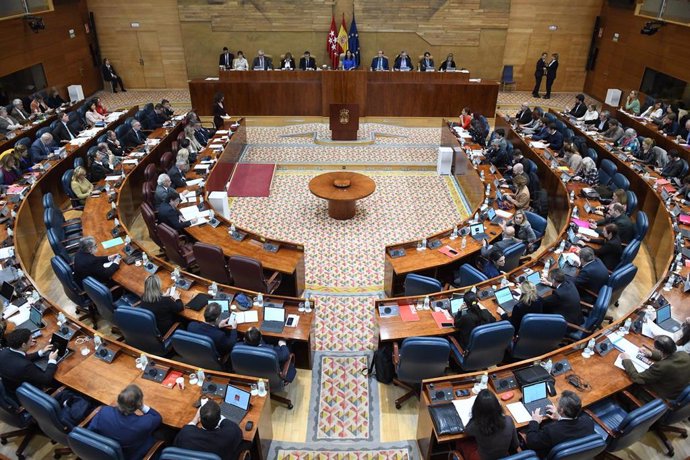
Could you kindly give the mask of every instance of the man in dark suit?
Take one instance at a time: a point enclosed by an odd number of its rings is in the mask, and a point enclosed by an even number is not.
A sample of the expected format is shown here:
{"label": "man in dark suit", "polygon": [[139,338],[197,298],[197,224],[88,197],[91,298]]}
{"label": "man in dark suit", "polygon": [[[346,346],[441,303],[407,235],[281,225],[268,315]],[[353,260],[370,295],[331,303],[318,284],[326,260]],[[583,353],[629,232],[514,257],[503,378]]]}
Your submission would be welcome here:
{"label": "man in dark suit", "polygon": [[163,106],[160,104],[156,104],[153,110],[148,113],[147,117],[148,125],[149,129],[153,130],[162,127],[167,120],[165,116]]}
{"label": "man in dark suit", "polygon": [[[188,325],[187,330],[190,332],[206,336],[212,340],[218,353],[222,356],[228,355],[237,341],[236,321],[230,321],[230,317],[219,321],[221,310],[219,303],[213,302],[207,305],[204,310],[204,318],[205,322],[193,321]],[[225,328],[231,327],[229,331]]]}
{"label": "man in dark suit", "polygon": [[571,117],[578,118],[583,117],[587,110],[587,107],[584,101],[585,99],[584,94],[576,94],[576,102],[572,109],[568,113]]}
{"label": "man in dark suit", "polygon": [[607,217],[589,225],[594,229],[605,226],[610,223],[616,224],[618,235],[623,243],[628,243],[634,239],[636,230],[634,224],[630,218],[626,213],[626,209],[624,205],[620,203],[613,203]]}
{"label": "man in dark suit", "polygon": [[207,129],[202,126],[201,122],[198,121],[193,123],[194,128],[194,132],[195,138],[202,146],[206,146],[212,135]]}
{"label": "man in dark suit", "polygon": [[315,70],[316,68],[316,64],[315,59],[311,56],[309,51],[305,51],[303,56],[304,57],[300,58],[299,67],[300,70]]}
{"label": "man in dark suit", "polygon": [[265,56],[263,50],[258,50],[258,55],[254,58],[252,66],[252,70],[267,70],[273,68],[271,58]]}
{"label": "man in dark suit", "polygon": [[375,71],[385,71],[389,70],[388,58],[385,57],[383,52],[384,51],[380,50],[377,52],[377,56],[372,59],[370,70]]}
{"label": "man in dark suit", "polygon": [[63,143],[67,143],[75,138],[77,133],[72,132],[72,131],[68,124],[69,122],[69,115],[67,112],[63,112],[60,116],[60,121],[55,128],[52,133],[54,137],[58,142]]}
{"label": "man in dark suit", "polygon": [[[269,348],[274,350],[277,354],[281,370],[286,362],[291,359],[291,354],[284,340],[278,340],[278,346],[267,344],[263,341],[261,332],[255,327],[251,327],[244,336],[244,344],[251,346]],[[285,380],[289,382],[293,381],[296,375],[296,370],[293,362],[291,364],[285,377]]]}
{"label": "man in dark suit", "polygon": [[545,51],[539,59],[536,64],[535,71],[535,86],[532,93],[533,97],[539,98],[540,94],[539,93],[542,79],[546,74],[547,65],[546,60],[548,55]]}
{"label": "man in dark suit", "polygon": [[185,174],[189,167],[188,163],[181,159],[166,172],[170,178],[173,188],[186,187],[186,181]]}
{"label": "man in dark suit", "polygon": [[242,431],[236,423],[226,418],[221,418],[220,406],[214,401],[210,399],[200,407],[191,421],[181,429],[175,438],[174,443],[175,447],[197,451],[213,453],[217,455],[223,460],[236,460],[244,444]]}
{"label": "man in dark suit", "polygon": [[551,90],[553,83],[556,79],[558,66],[558,54],[553,52],[552,56],[552,60],[547,64],[546,69],[546,93],[543,99],[549,99],[551,95]]}
{"label": "man in dark suit", "polygon": [[43,133],[40,137],[33,142],[29,150],[32,162],[35,164],[42,162],[52,156],[56,147],[51,133]]}
{"label": "man in dark suit", "polygon": [[119,268],[120,257],[116,254],[108,256],[96,256],[97,244],[95,238],[91,237],[85,237],[80,240],[78,252],[75,254],[74,265],[74,276],[75,280],[80,286],[84,278],[90,276],[104,283],[108,283],[113,275]]}
{"label": "man in dark suit", "polygon": [[108,58],[104,58],[102,68],[102,73],[104,80],[109,81],[112,86],[113,93],[117,93],[116,86],[119,84],[121,91],[125,92],[128,91],[124,88],[122,79],[116,72],[114,68],[110,62]]}
{"label": "man in dark suit", "polygon": [[672,150],[668,152],[669,161],[667,165],[665,166],[661,172],[661,175],[666,178],[676,178],[681,179],[681,175],[685,166],[677,150]]}
{"label": "man in dark suit", "polygon": [[89,179],[91,182],[96,183],[102,180],[107,176],[113,174],[113,170],[108,163],[108,152],[106,143],[100,143],[94,160],[89,168]]}
{"label": "man in dark suit", "polygon": [[[533,412],[532,417],[527,429],[526,442],[526,448],[535,450],[540,458],[545,458],[553,447],[558,444],[569,440],[581,438],[594,433],[594,421],[589,417],[580,416],[582,407],[580,398],[573,392],[569,390],[563,390],[560,396],[557,407],[549,406],[546,414],[541,414],[539,409]],[[549,418],[552,422],[540,426],[541,422]]]}
{"label": "man in dark suit", "polygon": [[178,209],[180,202],[180,197],[178,193],[173,190],[168,195],[166,199],[158,208],[158,219],[159,223],[163,223],[178,231],[188,227],[194,223],[197,219],[193,219],[188,221],[183,220],[182,215]]}
{"label": "man in dark suit", "polygon": [[575,286],[577,287],[581,300],[590,304],[594,302],[601,288],[608,282],[609,276],[607,268],[601,260],[595,256],[593,249],[589,247],[584,247],[579,252],[581,267],[575,280]]}
{"label": "man in dark suit", "polygon": [[165,173],[163,173],[158,176],[157,182],[157,186],[155,190],[154,199],[156,206],[160,206],[162,203],[166,202],[167,198],[170,193],[175,191],[171,186],[171,182],[170,177]]}
{"label": "man in dark suit", "polygon": [[8,114],[6,107],[0,105],[0,134],[6,134],[11,131],[21,128],[22,125]]}
{"label": "man in dark suit", "polygon": [[439,69],[441,71],[456,70],[456,64],[454,60],[453,55],[452,53],[449,53],[446,58],[440,66]]}
{"label": "man in dark suit", "polygon": [[160,104],[163,107],[166,118],[167,119],[171,119],[174,115],[174,110],[171,106],[170,101],[166,99],[162,99]]}
{"label": "man in dark suit", "polygon": [[126,134],[123,139],[123,143],[126,149],[132,149],[140,145],[144,144],[148,136],[142,132],[141,123],[137,120],[133,120],[131,123],[131,129]]}
{"label": "man in dark suit", "polygon": [[522,103],[520,110],[516,113],[515,118],[515,122],[522,125],[526,124],[532,121],[532,111],[527,103]]}
{"label": "man in dark suit", "polygon": [[419,65],[420,67],[420,71],[424,72],[428,70],[431,71],[435,70],[435,66],[434,61],[431,57],[431,54],[427,51],[426,51],[423,56],[423,57],[420,61]]}
{"label": "man in dark suit", "polygon": [[551,123],[549,126],[549,135],[545,140],[551,150],[558,151],[563,147],[563,135],[558,130],[555,124]]}
{"label": "man in dark suit", "polygon": [[654,362],[650,367],[642,372],[638,372],[631,360],[631,356],[626,353],[620,355],[624,369],[634,383],[645,386],[649,390],[668,400],[676,399],[690,382],[690,354],[678,349],[672,338],[662,335],[655,337],[653,351],[643,347],[639,348],[643,354]]}
{"label": "man in dark suit", "polygon": [[234,54],[229,52],[229,49],[226,47],[224,47],[222,52],[219,57],[219,66],[228,69],[232,68],[232,66],[234,58]]}
{"label": "man in dark suit", "polygon": [[[49,344],[38,352],[27,353],[32,344],[31,331],[25,328],[19,328],[7,334],[5,338],[7,347],[0,350],[0,376],[6,391],[13,397],[17,389],[24,381],[40,388],[50,386],[57,368],[58,350],[51,351],[53,346]],[[33,362],[41,358],[48,353],[48,364],[45,371],[36,366]]]}
{"label": "man in dark suit", "polygon": [[600,132],[604,132],[608,131],[609,127],[609,119],[610,113],[606,110],[602,110],[600,113],[599,118],[594,125],[595,129]]}
{"label": "man in dark suit", "polygon": [[583,317],[580,302],[580,297],[577,289],[572,281],[559,269],[553,269],[549,275],[549,279],[542,279],[543,284],[550,285],[553,289],[550,295],[543,299],[543,308],[545,313],[560,314],[565,318],[567,322],[578,325],[582,323]]}
{"label": "man in dark suit", "polygon": [[120,157],[125,155],[123,147],[121,143],[117,138],[117,136],[113,130],[108,130],[106,134],[106,138],[105,142],[109,151],[114,155]]}
{"label": "man in dark suit", "polygon": [[412,61],[404,49],[396,58],[394,64],[394,70],[399,71],[409,71],[413,69]]}
{"label": "man in dark suit", "polygon": [[22,100],[17,98],[13,100],[12,104],[13,106],[11,113],[14,119],[15,119],[20,123],[25,124],[29,123],[34,116],[29,114],[24,108]]}

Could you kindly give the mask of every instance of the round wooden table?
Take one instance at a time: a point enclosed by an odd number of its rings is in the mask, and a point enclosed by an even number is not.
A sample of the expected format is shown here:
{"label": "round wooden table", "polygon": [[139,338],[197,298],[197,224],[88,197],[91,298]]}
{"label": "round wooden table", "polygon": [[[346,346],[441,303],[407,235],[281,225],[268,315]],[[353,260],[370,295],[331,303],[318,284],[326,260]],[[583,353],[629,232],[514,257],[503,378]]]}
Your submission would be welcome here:
{"label": "round wooden table", "polygon": [[376,187],[374,181],[365,175],[348,171],[340,171],[326,173],[315,177],[310,181],[309,186],[311,193],[318,197],[328,201],[328,213],[330,217],[339,220],[344,220],[351,219],[356,214],[356,201],[370,195],[374,192]]}

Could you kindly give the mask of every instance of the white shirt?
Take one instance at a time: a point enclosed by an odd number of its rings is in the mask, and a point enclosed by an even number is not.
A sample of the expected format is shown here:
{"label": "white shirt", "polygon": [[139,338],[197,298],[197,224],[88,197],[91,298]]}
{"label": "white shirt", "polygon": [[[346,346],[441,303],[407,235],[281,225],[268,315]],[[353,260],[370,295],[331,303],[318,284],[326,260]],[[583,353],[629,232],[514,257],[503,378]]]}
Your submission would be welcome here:
{"label": "white shirt", "polygon": [[236,58],[233,62],[233,68],[236,70],[247,70],[248,68],[248,61],[243,57],[239,58]]}
{"label": "white shirt", "polygon": [[649,119],[656,118],[661,118],[663,115],[663,109],[661,108],[654,110],[654,106],[650,106],[642,115],[641,113],[641,117]]}
{"label": "white shirt", "polygon": [[[9,349],[12,351],[18,353],[25,357],[26,357],[26,353],[24,351],[11,348]],[[41,357],[43,357],[45,353],[44,352],[43,350],[39,350],[37,354]],[[50,364],[57,364],[57,361],[53,359],[49,359],[48,362]]]}
{"label": "white shirt", "polygon": [[595,120],[599,118],[599,114],[598,111],[594,110],[594,111],[587,110],[585,114],[581,117],[577,118],[578,121],[590,121]]}

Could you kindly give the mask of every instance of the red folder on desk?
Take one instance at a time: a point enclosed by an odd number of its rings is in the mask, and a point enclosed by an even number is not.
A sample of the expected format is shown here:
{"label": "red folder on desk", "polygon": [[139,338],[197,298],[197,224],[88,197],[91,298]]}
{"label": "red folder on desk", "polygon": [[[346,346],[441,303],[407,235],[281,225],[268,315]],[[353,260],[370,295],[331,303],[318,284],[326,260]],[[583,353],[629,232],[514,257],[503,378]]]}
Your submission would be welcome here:
{"label": "red folder on desk", "polygon": [[459,252],[450,246],[449,245],[445,245],[438,249],[438,251],[447,256],[451,258],[456,258],[459,254]]}
{"label": "red folder on desk", "polygon": [[400,316],[403,321],[419,321],[419,317],[417,313],[416,309],[414,305],[406,304],[399,306],[399,312]]}
{"label": "red folder on desk", "polygon": [[442,310],[438,311],[433,311],[431,314],[439,328],[444,328],[453,327],[454,320],[448,312],[447,310]]}
{"label": "red folder on desk", "polygon": [[679,222],[686,225],[690,225],[690,215],[680,214],[678,217]]}

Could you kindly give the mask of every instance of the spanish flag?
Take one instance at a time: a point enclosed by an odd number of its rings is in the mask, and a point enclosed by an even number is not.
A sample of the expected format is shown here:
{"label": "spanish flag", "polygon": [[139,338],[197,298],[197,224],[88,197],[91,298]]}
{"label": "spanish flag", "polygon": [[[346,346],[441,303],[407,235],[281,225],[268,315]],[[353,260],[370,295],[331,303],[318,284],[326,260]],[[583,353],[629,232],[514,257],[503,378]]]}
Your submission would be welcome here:
{"label": "spanish flag", "polygon": [[349,38],[344,17],[344,13],[343,12],[342,20],[337,39],[338,49],[338,54],[345,53],[348,49],[348,40]]}

